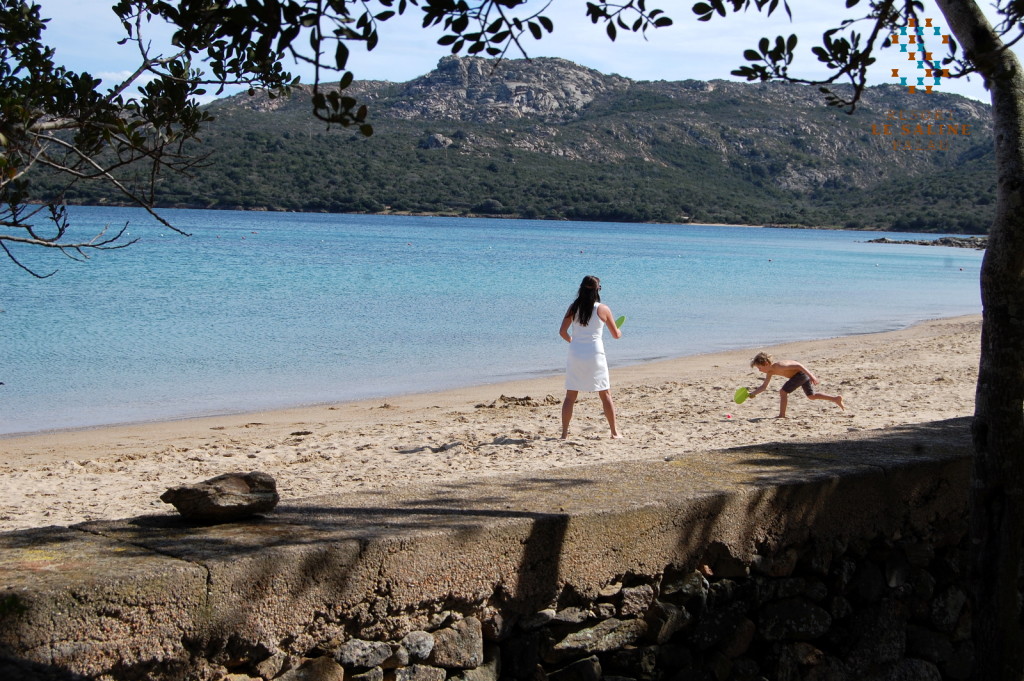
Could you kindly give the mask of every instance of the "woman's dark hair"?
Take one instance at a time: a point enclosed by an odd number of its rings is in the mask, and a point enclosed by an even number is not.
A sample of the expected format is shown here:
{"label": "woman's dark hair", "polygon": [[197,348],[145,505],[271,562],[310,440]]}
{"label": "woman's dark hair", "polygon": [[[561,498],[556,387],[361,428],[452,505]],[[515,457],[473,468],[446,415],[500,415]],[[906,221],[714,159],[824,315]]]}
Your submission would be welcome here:
{"label": "woman's dark hair", "polygon": [[595,303],[600,302],[600,279],[594,276],[588,275],[583,278],[579,288],[577,297],[570,306],[568,316],[572,317],[578,321],[581,326],[588,326],[593,312]]}

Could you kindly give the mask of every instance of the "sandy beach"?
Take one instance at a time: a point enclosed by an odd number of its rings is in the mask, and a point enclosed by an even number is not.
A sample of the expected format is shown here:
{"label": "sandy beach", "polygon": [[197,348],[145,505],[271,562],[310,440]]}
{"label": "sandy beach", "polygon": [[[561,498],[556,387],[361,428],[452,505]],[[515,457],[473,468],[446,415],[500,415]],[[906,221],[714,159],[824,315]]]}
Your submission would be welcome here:
{"label": "sandy beach", "polygon": [[[625,367],[615,367],[615,341],[606,340],[612,367],[612,390],[624,439],[611,440],[596,393],[579,396],[569,440],[560,440],[560,403],[564,393],[562,376],[365,401],[286,410],[0,438],[0,531],[176,511],[158,498],[168,487],[196,482],[230,471],[263,471],[275,476],[282,502],[315,495],[386,490],[404,484],[459,481],[615,461],[657,459],[684,452],[709,452],[734,446],[804,438],[843,437],[845,433],[972,415],[979,353],[980,315],[925,322],[896,332],[852,336],[703,355]],[[824,400],[808,401],[799,390],[790,397],[787,420],[777,419],[779,378],[767,393],[738,406],[731,401],[736,387],[760,385],[761,375],[748,366],[758,350],[804,363],[820,378],[819,392],[844,395],[845,411]]]}

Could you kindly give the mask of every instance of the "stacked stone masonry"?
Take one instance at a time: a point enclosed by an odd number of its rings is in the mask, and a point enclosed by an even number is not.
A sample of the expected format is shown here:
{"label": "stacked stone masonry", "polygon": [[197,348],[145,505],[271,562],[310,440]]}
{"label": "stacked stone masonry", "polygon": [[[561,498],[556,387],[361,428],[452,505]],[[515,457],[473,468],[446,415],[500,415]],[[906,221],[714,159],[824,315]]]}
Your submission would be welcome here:
{"label": "stacked stone masonry", "polygon": [[519,618],[504,616],[499,596],[470,614],[446,611],[443,625],[433,632],[413,631],[397,641],[330,641],[298,657],[277,649],[260,660],[238,661],[233,672],[220,668],[221,677],[233,681],[276,679],[291,681],[445,681],[499,681],[601,681],[763,681],[964,680],[970,678],[973,656],[966,589],[963,519],[944,520],[935,537],[878,537],[845,545],[812,547],[747,566],[727,559],[718,566],[723,576],[705,576],[709,569],[687,571],[669,566],[660,576],[627,575],[607,587],[597,600],[582,599],[570,590],[553,607]]}

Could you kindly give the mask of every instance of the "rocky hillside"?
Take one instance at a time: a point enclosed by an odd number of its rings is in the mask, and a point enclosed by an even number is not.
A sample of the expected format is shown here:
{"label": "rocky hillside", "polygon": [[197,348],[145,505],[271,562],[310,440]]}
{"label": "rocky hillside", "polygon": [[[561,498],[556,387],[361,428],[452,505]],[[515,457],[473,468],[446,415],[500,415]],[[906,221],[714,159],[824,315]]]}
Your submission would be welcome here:
{"label": "rocky hillside", "polygon": [[[629,221],[760,223],[982,233],[991,219],[994,183],[989,107],[954,94],[911,95],[895,85],[869,89],[855,115],[826,107],[817,88],[779,83],[747,84],[722,81],[643,82],[601,73],[561,59],[496,60],[452,57],[443,58],[433,71],[407,83],[357,81],[346,93],[369,105],[376,134],[368,140],[341,128],[328,129],[310,116],[309,88],[298,88],[290,98],[272,99],[263,94],[232,96],[209,105],[217,120],[203,141],[210,163],[191,178],[164,177],[160,203],[179,206],[354,212],[409,212]],[[99,200],[99,195],[81,193],[79,201]]]}

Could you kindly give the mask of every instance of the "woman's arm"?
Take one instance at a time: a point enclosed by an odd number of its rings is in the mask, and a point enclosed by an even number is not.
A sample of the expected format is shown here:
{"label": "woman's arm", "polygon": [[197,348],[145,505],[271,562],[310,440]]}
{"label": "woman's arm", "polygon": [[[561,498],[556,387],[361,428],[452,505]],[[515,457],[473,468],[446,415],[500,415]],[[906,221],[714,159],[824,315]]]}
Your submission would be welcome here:
{"label": "woman's arm", "polygon": [[569,310],[563,319],[560,327],[559,334],[566,342],[571,342],[572,338],[568,331],[572,323],[573,318]]}
{"label": "woman's arm", "polygon": [[600,304],[598,308],[598,316],[607,326],[613,338],[618,339],[622,337],[622,331],[615,325],[614,318],[610,309],[607,305]]}

